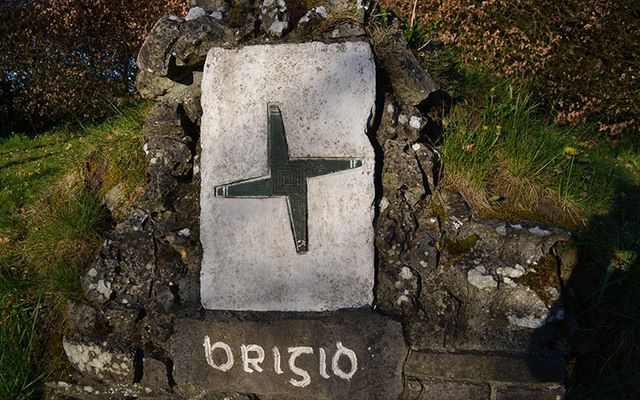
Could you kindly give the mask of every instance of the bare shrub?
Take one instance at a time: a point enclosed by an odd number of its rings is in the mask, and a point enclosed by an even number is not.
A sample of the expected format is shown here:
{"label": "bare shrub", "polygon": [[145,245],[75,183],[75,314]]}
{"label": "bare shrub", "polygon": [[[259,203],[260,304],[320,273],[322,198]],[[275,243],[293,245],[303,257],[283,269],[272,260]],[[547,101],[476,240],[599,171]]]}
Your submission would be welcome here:
{"label": "bare shrub", "polygon": [[179,0],[150,0],[142,2],[99,0],[38,0],[32,1],[6,0],[0,4],[0,35],[3,39],[0,44],[0,115],[4,121],[0,126],[5,133],[9,130],[38,131],[62,121],[81,121],[102,117],[110,108],[110,104],[116,103],[132,93],[135,70],[134,58],[148,31],[159,17],[170,14],[184,14],[187,2]]}
{"label": "bare shrub", "polygon": [[[640,3],[635,0],[606,0],[594,2],[579,1],[529,0],[516,1],[506,0],[417,0],[417,20],[431,35],[432,39],[457,47],[464,63],[488,67],[502,76],[530,81],[537,96],[555,113],[558,122],[572,124],[595,123],[601,131],[614,136],[622,132],[638,133],[640,93]],[[380,0],[381,5],[397,9],[405,18],[410,19],[414,1],[398,0]]]}

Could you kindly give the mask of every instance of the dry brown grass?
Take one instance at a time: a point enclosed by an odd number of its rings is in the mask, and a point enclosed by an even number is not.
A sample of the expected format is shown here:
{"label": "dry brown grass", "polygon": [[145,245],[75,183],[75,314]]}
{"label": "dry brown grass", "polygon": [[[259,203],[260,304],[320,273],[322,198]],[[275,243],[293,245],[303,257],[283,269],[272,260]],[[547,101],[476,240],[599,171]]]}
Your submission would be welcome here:
{"label": "dry brown grass", "polygon": [[[491,176],[486,186],[479,187],[456,172],[448,172],[444,174],[441,184],[442,189],[460,192],[476,213],[481,217],[505,219],[514,222],[525,220],[535,221],[552,225],[557,225],[572,229],[584,228],[587,222],[584,214],[571,201],[562,198],[554,191],[526,179],[515,177],[509,174],[506,168],[496,168],[496,174]],[[495,196],[495,201],[490,200]]]}

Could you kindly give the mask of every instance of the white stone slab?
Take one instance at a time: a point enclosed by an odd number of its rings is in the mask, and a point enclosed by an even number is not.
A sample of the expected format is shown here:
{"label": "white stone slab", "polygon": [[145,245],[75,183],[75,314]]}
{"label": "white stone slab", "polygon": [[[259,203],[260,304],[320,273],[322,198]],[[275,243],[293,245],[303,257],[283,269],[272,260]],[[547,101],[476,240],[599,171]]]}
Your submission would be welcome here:
{"label": "white stone slab", "polygon": [[[361,42],[328,44],[313,43],[251,46],[233,50],[214,48],[208,53],[202,85],[203,118],[201,134],[202,156],[201,219],[201,239],[204,252],[201,273],[201,301],[206,309],[245,310],[319,311],[370,305],[373,299],[374,270],[373,217],[374,183],[374,151],[366,135],[367,123],[372,114],[375,100],[375,67],[369,43]],[[268,175],[267,103],[277,103],[281,109],[291,158],[346,158],[363,160],[363,167],[308,179],[308,253],[296,252],[285,198],[224,198],[215,196],[214,187]]]}

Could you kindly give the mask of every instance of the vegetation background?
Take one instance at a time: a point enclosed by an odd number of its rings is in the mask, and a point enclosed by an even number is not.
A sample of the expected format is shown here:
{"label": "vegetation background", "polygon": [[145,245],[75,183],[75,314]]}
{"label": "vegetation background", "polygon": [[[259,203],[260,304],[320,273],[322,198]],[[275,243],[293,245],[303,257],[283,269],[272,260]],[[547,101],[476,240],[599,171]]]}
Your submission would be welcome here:
{"label": "vegetation background", "polygon": [[143,2],[100,0],[0,0],[0,7],[0,94],[0,136],[11,132],[38,133],[60,124],[94,121],[109,115],[113,110],[112,105],[121,105],[131,100],[135,93],[134,80],[136,71],[135,57],[150,28],[160,17],[171,14],[184,15],[189,6],[185,0],[147,0]]}
{"label": "vegetation background", "polygon": [[639,134],[640,58],[638,40],[640,36],[640,4],[635,0],[569,1],[539,0],[418,0],[379,0],[382,6],[394,9],[407,19],[413,30],[410,34],[414,40],[426,35],[432,43],[456,48],[458,60],[468,66],[484,66],[499,76],[528,83],[537,100],[541,101],[558,123],[576,124],[593,123],[596,132],[614,136],[624,134],[635,135]]}
{"label": "vegetation background", "polygon": [[[566,1],[538,0],[378,0],[371,5],[368,29],[387,29],[396,22],[402,25],[409,45],[446,91],[445,101],[429,115],[431,122],[423,137],[442,154],[442,189],[461,191],[481,214],[516,221],[523,218],[562,226],[573,231],[578,247],[578,266],[565,277],[568,343],[571,353],[568,389],[569,399],[640,399],[640,188],[639,119],[640,89],[640,2],[633,0]],[[135,98],[135,55],[150,28],[160,16],[186,13],[187,0],[151,0],[141,3],[104,0],[0,0],[0,178],[0,399],[42,398],[44,380],[64,371],[60,337],[65,328],[64,313],[66,299],[82,297],[77,276],[100,248],[102,232],[122,215],[110,215],[104,204],[106,194],[119,183],[123,185],[122,210],[136,201],[145,183],[142,125],[148,106]],[[104,179],[96,181],[90,171],[102,170]]]}

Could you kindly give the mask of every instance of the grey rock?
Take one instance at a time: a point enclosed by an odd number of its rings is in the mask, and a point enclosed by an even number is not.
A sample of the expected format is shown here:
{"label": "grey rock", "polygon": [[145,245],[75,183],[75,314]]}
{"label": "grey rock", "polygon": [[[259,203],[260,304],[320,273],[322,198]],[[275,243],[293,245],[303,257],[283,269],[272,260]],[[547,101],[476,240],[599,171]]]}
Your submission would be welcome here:
{"label": "grey rock", "polygon": [[217,20],[206,15],[202,15],[194,19],[188,20],[181,25],[180,30],[180,34],[172,48],[172,55],[175,56],[175,61],[177,66],[193,66],[203,64],[209,49],[214,46],[220,46],[231,43],[234,39],[233,32],[218,22]]}
{"label": "grey rock", "polygon": [[406,40],[401,30],[397,25],[387,30],[378,33],[379,37],[374,38],[375,50],[382,65],[388,76],[395,93],[405,103],[411,105],[417,105],[428,98],[430,94],[438,90],[439,86],[422,66],[419,61],[407,46]]}
{"label": "grey rock", "polygon": [[98,310],[91,305],[71,300],[67,302],[67,315],[70,322],[70,331],[82,335],[89,337],[93,335],[98,318]]}
{"label": "grey rock", "polygon": [[217,20],[222,20],[224,16],[223,11],[219,10],[215,10],[217,11],[214,11],[209,15],[213,18]]}
{"label": "grey rock", "polygon": [[105,205],[112,215],[118,215],[122,211],[121,206],[124,199],[123,191],[125,188],[124,182],[119,182],[108,191],[105,195],[103,201]]}
{"label": "grey rock", "polygon": [[[378,221],[378,235],[386,234],[388,239],[377,240],[380,258],[380,268],[377,298],[382,308],[404,317],[407,335],[412,346],[439,350],[456,349],[471,351],[545,351],[556,346],[553,323],[563,312],[559,297],[561,285],[553,250],[558,244],[570,240],[568,235],[554,228],[540,227],[532,233],[532,224],[523,222],[518,229],[507,227],[503,221],[475,219],[471,210],[462,197],[456,193],[439,192],[437,204],[432,197],[425,200],[412,210],[403,199],[389,195],[391,200]],[[414,292],[398,284],[403,266],[416,272],[419,291]],[[429,207],[435,214],[421,215],[422,203],[432,203]],[[407,289],[409,301],[397,301]],[[397,236],[408,242],[404,247],[396,240]],[[550,231],[549,235],[539,236],[539,230]],[[496,231],[498,226],[506,227],[504,233]],[[411,217],[417,218],[417,224],[411,225]],[[409,230],[403,235],[397,234],[404,228]],[[398,217],[407,212],[409,217]]]}
{"label": "grey rock", "polygon": [[423,124],[422,118],[416,116],[412,116],[409,121],[409,126],[417,130],[421,129]]}
{"label": "grey rock", "polygon": [[383,185],[395,188],[408,204],[413,207],[429,193],[428,187],[425,187],[422,177],[421,167],[412,150],[411,147],[407,147],[406,143],[390,139],[384,144],[383,149],[387,156],[382,175]]}
{"label": "grey rock", "polygon": [[360,22],[349,19],[340,20],[326,29],[323,35],[323,39],[330,41],[353,40],[361,39],[367,35],[366,31]]}
{"label": "grey rock", "polygon": [[118,336],[132,338],[136,334],[137,324],[140,314],[140,310],[122,305],[118,305],[116,304],[104,310],[104,321],[109,324],[113,331],[118,333]]}
{"label": "grey rock", "polygon": [[226,6],[226,2],[223,0],[189,0],[189,5],[192,7],[201,7],[205,12],[210,13],[220,9],[224,9]]}
{"label": "grey rock", "polygon": [[163,362],[153,358],[145,357],[143,360],[142,378],[140,383],[144,386],[158,390],[159,389],[169,389],[169,375],[166,364]]}
{"label": "grey rock", "polygon": [[148,115],[142,130],[144,135],[147,140],[154,138],[162,137],[184,141],[188,140],[188,136],[184,131],[178,109],[179,103],[168,101],[155,103]]}
{"label": "grey rock", "polygon": [[109,300],[110,299],[113,292],[111,282],[107,281],[109,280],[99,279],[98,281],[95,289],[98,293],[104,300],[103,301]]}
{"label": "grey rock", "polygon": [[172,175],[178,177],[190,173],[191,169],[192,154],[191,151],[186,143],[169,138],[163,137],[156,137],[148,139],[149,153],[149,167],[151,171],[160,170],[157,174],[169,172]]}
{"label": "grey rock", "polygon": [[[564,380],[566,372],[564,359],[556,357],[543,357],[530,354],[526,355],[484,354],[445,352],[428,352],[414,351],[409,354],[405,367],[405,375],[422,381],[426,387],[429,380],[434,381],[438,380],[484,382],[534,384],[541,385],[559,383]],[[457,398],[469,398],[464,395]]]}
{"label": "grey rock", "polygon": [[195,7],[190,8],[185,18],[186,21],[189,21],[194,20],[205,15],[206,15],[206,13],[204,9],[200,7],[197,6]]}
{"label": "grey rock", "polygon": [[409,378],[411,379],[405,379],[405,387],[403,393],[401,397],[402,400],[425,400],[423,393],[424,389],[422,383],[417,379]]}
{"label": "grey rock", "polygon": [[[149,183],[142,199],[142,204],[145,209],[151,212],[174,207],[167,202],[173,201],[175,192],[182,184],[177,179],[187,179],[193,174],[193,159],[200,130],[196,124],[200,115],[199,96],[200,89],[193,87],[176,89],[155,105],[149,113],[142,131],[147,139],[146,150],[148,162]],[[195,123],[192,118],[196,119]]]}
{"label": "grey rock", "polygon": [[423,390],[421,400],[428,400],[432,399],[441,400],[458,400],[462,399],[477,400],[489,400],[491,395],[491,388],[489,384],[485,383],[451,382],[434,380],[428,380],[423,383]]}
{"label": "grey rock", "polygon": [[261,29],[268,34],[275,37],[281,37],[289,27],[289,17],[287,10],[286,2],[283,0],[262,0],[261,9]]}
{"label": "grey rock", "polygon": [[318,6],[320,7],[315,7],[307,11],[300,19],[297,23],[300,25],[308,23],[312,20],[317,19],[327,19],[331,17],[324,6]]}
{"label": "grey rock", "polygon": [[85,375],[99,381],[105,381],[125,383],[133,383],[134,375],[134,349],[117,343],[110,343],[105,341],[99,343],[87,342],[80,340],[63,337],[63,345],[67,358],[73,367]]}
{"label": "grey rock", "polygon": [[100,383],[88,380],[83,382],[63,381],[47,382],[47,399],[52,395],[54,400],[104,400],[125,399],[136,398],[134,399],[173,400],[177,400],[175,395],[167,391],[163,392],[153,388],[136,383]]}
{"label": "grey rock", "polygon": [[197,135],[197,131],[200,124],[200,119],[202,116],[202,108],[200,100],[201,92],[201,83],[203,74],[199,71],[193,71],[191,74],[190,82],[184,84],[176,82],[172,89],[159,99],[158,103],[164,103],[175,109],[181,120],[181,129],[185,130],[185,124],[184,117],[187,117],[191,126],[186,128],[191,130],[188,136],[195,138]]}
{"label": "grey rock", "polygon": [[[376,244],[380,260],[379,264],[378,299],[382,306],[400,310],[414,301],[415,294],[412,288],[395,282],[404,282],[398,277],[403,267],[415,267],[400,258],[414,239],[417,223],[416,214],[423,212],[423,208],[428,205],[428,196],[432,190],[429,186],[434,184],[435,156],[426,145],[418,143],[419,137],[416,131],[398,123],[398,116],[408,111],[391,96],[386,96],[381,121],[376,136],[384,155],[382,174],[383,197],[380,206],[380,216],[376,221]],[[436,257],[436,250],[432,247],[437,239],[437,222],[424,221],[422,227],[433,226],[436,231],[435,237],[428,241],[424,240],[421,245],[426,246],[416,257],[416,262],[431,263],[430,257]]]}
{"label": "grey rock", "polygon": [[[246,392],[269,396],[287,396],[295,398],[360,399],[390,399],[398,397],[402,389],[402,367],[407,353],[400,324],[371,312],[344,312],[299,319],[277,319],[263,322],[257,321],[229,322],[183,319],[176,320],[174,335],[171,340],[171,355],[174,362],[174,376],[178,384],[197,388],[204,392]],[[250,358],[260,360],[254,362]]]}
{"label": "grey rock", "polygon": [[499,387],[496,393],[496,400],[561,400],[565,398],[565,388],[561,385],[557,384],[555,385],[549,385],[546,387],[539,387],[535,388],[527,387],[517,387],[507,386]]}
{"label": "grey rock", "polygon": [[164,17],[157,21],[151,30],[140,49],[137,59],[138,69],[159,76],[168,76],[171,54],[173,45],[180,35],[180,22],[172,19],[168,17]]}
{"label": "grey rock", "polygon": [[498,283],[492,275],[488,275],[484,273],[484,271],[478,268],[470,270],[467,274],[467,278],[470,284],[480,289],[489,289],[498,287]]}
{"label": "grey rock", "polygon": [[143,99],[154,100],[168,93],[176,84],[176,82],[164,76],[159,76],[142,69],[137,72],[136,79],[136,89]]}

